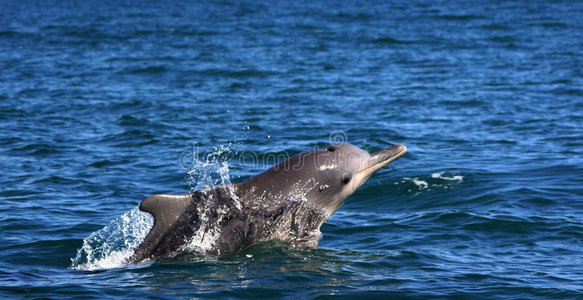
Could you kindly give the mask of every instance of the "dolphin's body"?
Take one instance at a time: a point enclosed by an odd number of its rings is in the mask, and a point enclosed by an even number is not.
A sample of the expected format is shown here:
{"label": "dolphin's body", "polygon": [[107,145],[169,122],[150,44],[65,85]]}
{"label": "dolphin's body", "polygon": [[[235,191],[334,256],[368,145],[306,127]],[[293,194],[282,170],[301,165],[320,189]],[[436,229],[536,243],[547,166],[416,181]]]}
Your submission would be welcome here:
{"label": "dolphin's body", "polygon": [[130,259],[131,263],[148,259],[167,258],[172,257],[182,252],[193,252],[216,254],[238,251],[258,242],[272,240],[285,242],[298,247],[317,247],[320,236],[320,226],[343,204],[346,199],[376,171],[403,155],[408,149],[403,145],[397,145],[371,154],[355,146],[347,144],[339,144],[316,150],[300,153],[258,175],[238,184],[226,185],[182,195],[154,195],[142,201],[139,209],[154,215],[154,226]]}

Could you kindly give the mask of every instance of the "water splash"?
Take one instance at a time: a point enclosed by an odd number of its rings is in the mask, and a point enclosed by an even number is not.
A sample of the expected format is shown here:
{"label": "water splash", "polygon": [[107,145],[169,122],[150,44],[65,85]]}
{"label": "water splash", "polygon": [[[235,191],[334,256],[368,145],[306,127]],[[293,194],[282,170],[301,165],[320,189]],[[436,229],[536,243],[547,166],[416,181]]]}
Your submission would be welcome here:
{"label": "water splash", "polygon": [[72,263],[70,268],[82,270],[94,270],[120,267],[126,265],[128,260],[153,226],[153,217],[149,214],[140,211],[138,207],[136,207],[111,222],[103,228],[93,233],[83,240],[83,245],[77,252],[76,257],[71,259]]}
{"label": "water splash", "polygon": [[187,172],[186,179],[187,183],[192,191],[207,189],[211,189],[221,185],[225,186],[225,188],[235,202],[234,204],[241,209],[241,205],[237,197],[232,189],[232,185],[230,177],[230,172],[231,166],[230,162],[233,158],[234,154],[229,146],[222,145],[214,147],[212,149],[208,154],[200,153],[195,145],[192,152],[192,162]]}
{"label": "water splash", "polygon": [[408,188],[407,191],[410,192],[414,192],[418,193],[430,190],[433,188],[448,189],[452,188],[454,185],[460,183],[464,181],[464,176],[462,175],[451,174],[448,172],[436,172],[426,176],[427,175],[416,177],[404,177],[401,183],[413,183],[414,188]]}
{"label": "water splash", "polygon": [[429,185],[426,181],[418,179],[419,178],[413,178],[412,181],[419,189],[420,190],[428,189]]}
{"label": "water splash", "polygon": [[[241,209],[241,204],[237,196],[232,189],[232,184],[230,178],[230,162],[233,157],[233,153],[229,146],[221,145],[213,148],[209,153],[200,153],[197,147],[194,147],[192,153],[192,162],[187,174],[187,181],[192,191],[214,188],[218,186],[223,186],[230,196],[237,208]],[[209,220],[210,211],[214,205],[212,202],[218,200],[211,197],[209,197],[199,213],[202,225],[193,235],[182,250],[182,252],[204,254],[209,250],[213,249],[221,233],[217,225],[224,218],[223,214],[219,213],[218,218],[213,221]]]}
{"label": "water splash", "polygon": [[[71,268],[83,270],[94,270],[121,267],[127,265],[130,258],[152,228],[154,221],[152,215],[140,211],[137,206],[103,228],[93,233],[88,237],[84,239],[82,247],[78,249],[76,257],[71,259]],[[192,152],[192,162],[186,174],[188,183],[192,191],[204,189],[211,189],[223,184],[238,208],[242,207],[231,188],[230,173],[229,175],[230,166],[229,162],[233,153],[228,146],[213,147],[211,152],[205,155],[198,153],[196,146]],[[187,252],[204,252],[212,247],[220,232],[211,231],[207,229],[213,224],[206,224],[199,232],[195,233],[185,250]],[[200,215],[204,217],[212,206],[209,199]],[[202,223],[206,222],[203,217]]]}
{"label": "water splash", "polygon": [[431,176],[432,178],[436,178],[445,180],[456,181],[460,181],[460,183],[464,179],[462,175],[455,175],[448,177],[449,176],[444,176],[445,172],[440,172],[436,173],[432,173]]}
{"label": "water splash", "polygon": [[212,151],[206,154],[200,153],[197,147],[193,148],[191,165],[187,173],[187,183],[190,187],[192,191],[215,187],[219,185],[231,185],[229,172],[230,168],[230,164],[229,162],[232,157],[233,153],[228,146],[221,145],[212,148]]}

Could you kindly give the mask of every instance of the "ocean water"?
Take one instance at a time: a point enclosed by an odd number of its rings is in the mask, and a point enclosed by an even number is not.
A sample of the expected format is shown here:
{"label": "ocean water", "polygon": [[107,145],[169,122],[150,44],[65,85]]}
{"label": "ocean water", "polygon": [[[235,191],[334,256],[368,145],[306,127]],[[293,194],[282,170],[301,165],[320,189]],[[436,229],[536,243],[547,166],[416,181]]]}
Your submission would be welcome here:
{"label": "ocean water", "polygon": [[[8,1],[0,2],[0,272],[0,298],[121,298],[274,297],[308,298],[329,296],[394,298],[583,298],[583,4],[579,1],[278,1],[170,1],[156,4],[137,1]],[[349,142],[372,152],[399,143],[409,146],[408,154],[371,177],[323,227],[319,249],[296,249],[277,243],[259,244],[238,253],[219,256],[192,256],[128,266],[120,263],[148,229],[152,219],[135,209],[142,199],[155,193],[185,193],[200,187],[243,180],[268,168],[272,158],[324,146],[331,141]],[[253,162],[238,158],[251,151],[263,159]]]}

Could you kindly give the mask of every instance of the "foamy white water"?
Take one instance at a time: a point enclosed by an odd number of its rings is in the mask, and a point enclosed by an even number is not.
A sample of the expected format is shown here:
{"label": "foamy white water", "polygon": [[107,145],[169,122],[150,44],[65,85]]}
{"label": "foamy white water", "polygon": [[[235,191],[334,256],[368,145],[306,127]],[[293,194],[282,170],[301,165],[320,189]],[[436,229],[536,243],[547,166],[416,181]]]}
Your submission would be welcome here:
{"label": "foamy white water", "polygon": [[72,259],[71,268],[83,270],[89,270],[106,269],[120,267],[126,265],[128,260],[143,240],[153,226],[153,217],[149,214],[141,211],[136,207],[111,222],[103,228],[93,233],[83,240],[83,245],[77,252],[76,257]]}
{"label": "foamy white water", "polygon": [[432,173],[431,176],[433,178],[437,178],[446,180],[459,181],[463,181],[463,176],[459,175],[448,176],[444,176],[444,173],[446,172],[439,172],[435,173]]}

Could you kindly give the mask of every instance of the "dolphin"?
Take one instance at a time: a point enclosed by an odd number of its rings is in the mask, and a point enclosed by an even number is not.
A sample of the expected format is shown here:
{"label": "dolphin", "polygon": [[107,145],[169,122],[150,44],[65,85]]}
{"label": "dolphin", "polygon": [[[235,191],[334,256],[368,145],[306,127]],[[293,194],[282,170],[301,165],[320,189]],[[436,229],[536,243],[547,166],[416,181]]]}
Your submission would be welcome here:
{"label": "dolphin", "polygon": [[183,253],[220,254],[238,251],[259,242],[272,240],[287,243],[295,247],[317,247],[321,235],[320,227],[345,201],[362,184],[375,172],[405,154],[407,147],[403,145],[396,145],[371,154],[351,144],[336,144],[320,149],[300,153],[251,178],[237,184],[224,185],[180,195],[171,195],[161,194],[150,196],[141,202],[140,210],[152,214],[154,218],[153,227],[129,259],[130,264],[145,260],[170,258]]}

